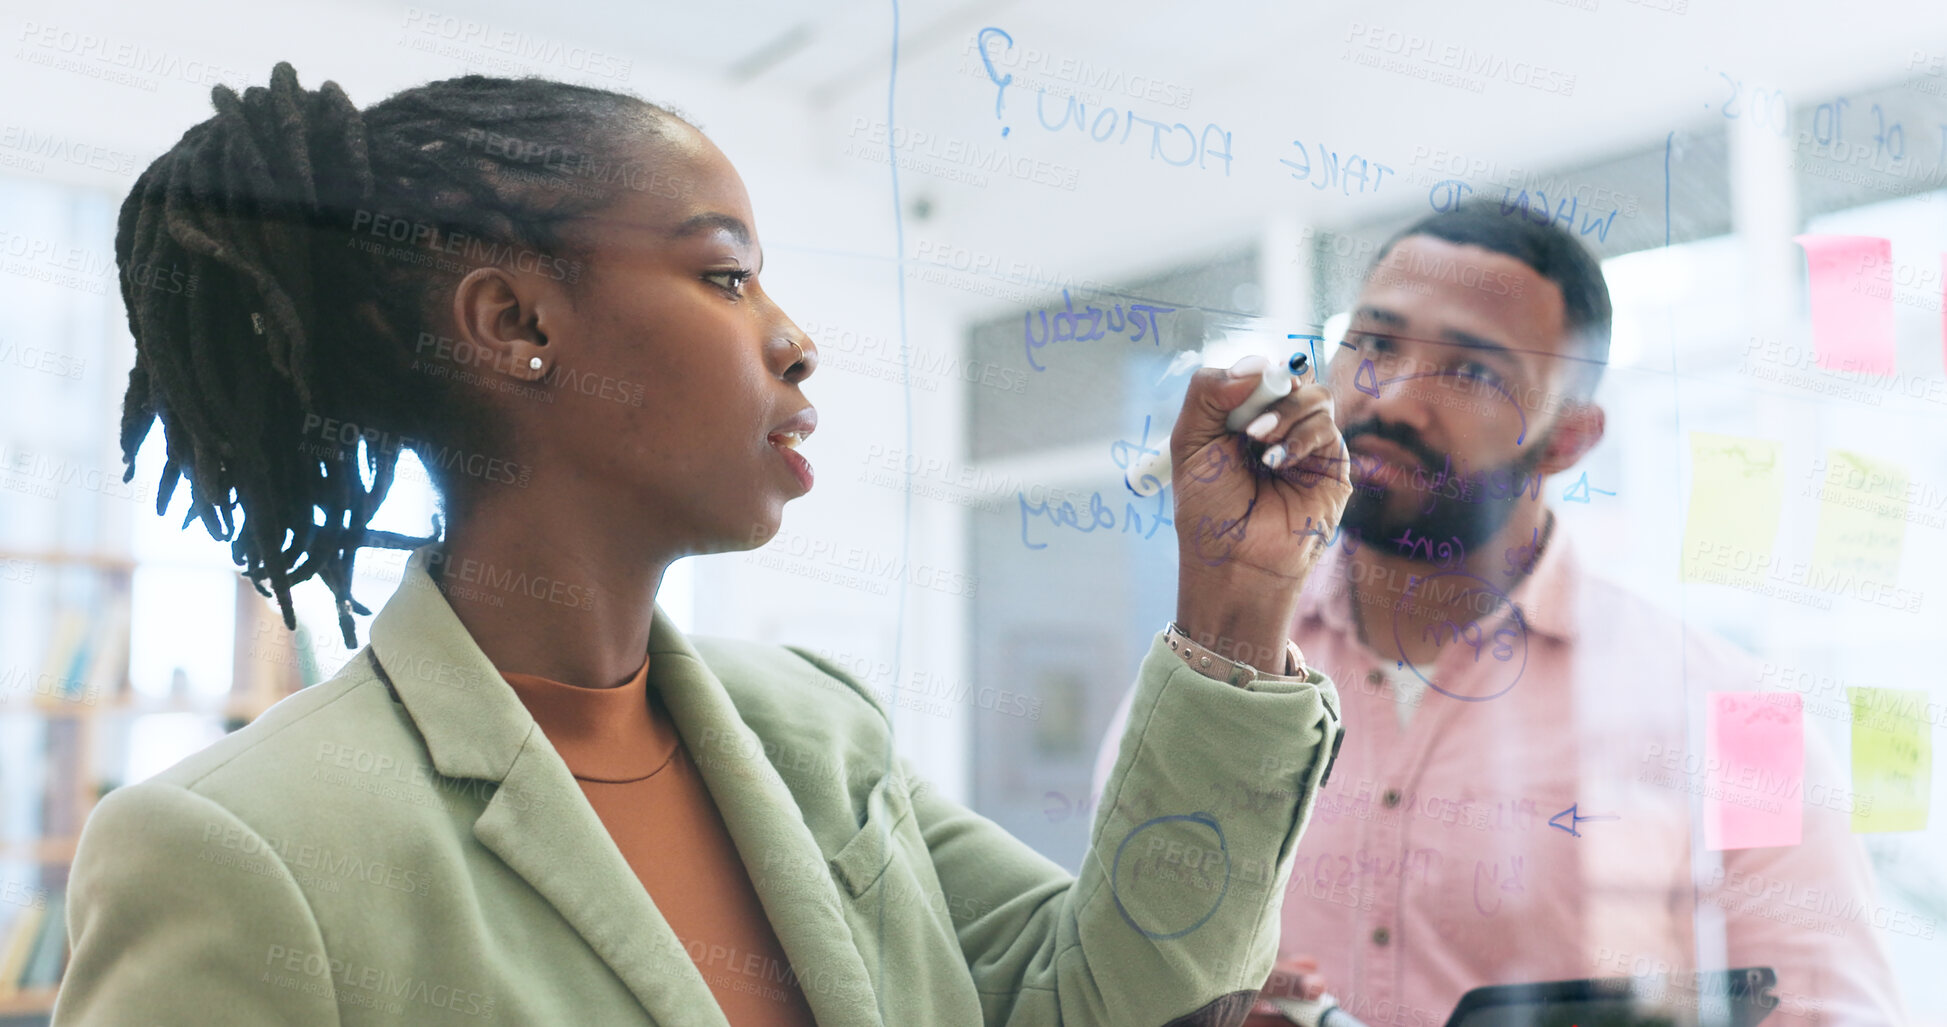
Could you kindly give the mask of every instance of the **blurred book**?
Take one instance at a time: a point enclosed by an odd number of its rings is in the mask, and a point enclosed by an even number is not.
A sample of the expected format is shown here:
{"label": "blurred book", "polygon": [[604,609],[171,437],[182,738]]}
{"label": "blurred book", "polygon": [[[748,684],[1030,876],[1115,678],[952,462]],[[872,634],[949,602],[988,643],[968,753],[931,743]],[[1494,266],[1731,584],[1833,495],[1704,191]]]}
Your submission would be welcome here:
{"label": "blurred book", "polygon": [[59,981],[67,960],[68,950],[65,923],[65,889],[50,892],[33,949],[17,979],[18,988],[22,990],[54,987]]}
{"label": "blurred book", "polygon": [[32,685],[36,695],[52,698],[62,697],[70,688],[69,682],[79,661],[85,660],[87,647],[88,619],[79,611],[69,607],[58,612],[45,652],[40,675]]}
{"label": "blurred book", "polygon": [[13,921],[0,944],[0,1000],[10,997],[20,990],[20,979],[39,937],[42,924],[49,910],[30,905]]}
{"label": "blurred book", "polygon": [[125,685],[131,620],[130,599],[126,592],[119,592],[99,608],[85,613],[75,608],[63,609],[57,616],[45,651],[41,672],[31,686],[41,699],[97,705],[104,697],[119,695]]}
{"label": "blurred book", "polygon": [[313,637],[306,624],[299,622],[296,631],[296,643],[300,676],[299,688],[306,688],[316,684],[323,679],[316,657]]}
{"label": "blurred book", "polygon": [[84,768],[80,764],[83,722],[77,717],[51,717],[46,720],[45,728],[43,812],[41,833],[49,838],[70,838],[78,835],[84,813],[79,807],[76,784],[83,779]]}
{"label": "blurred book", "polygon": [[125,589],[117,592],[97,615],[92,640],[88,647],[91,651],[85,676],[77,674],[72,683],[75,691],[63,697],[91,705],[113,700],[125,694],[128,684],[128,661],[131,625],[131,597]]}

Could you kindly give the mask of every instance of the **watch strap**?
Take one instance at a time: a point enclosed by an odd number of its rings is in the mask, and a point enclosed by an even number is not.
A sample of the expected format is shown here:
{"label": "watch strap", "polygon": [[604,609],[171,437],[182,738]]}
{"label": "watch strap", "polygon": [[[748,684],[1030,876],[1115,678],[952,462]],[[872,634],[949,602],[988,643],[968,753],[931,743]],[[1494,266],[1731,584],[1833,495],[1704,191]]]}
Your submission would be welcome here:
{"label": "watch strap", "polygon": [[1224,656],[1197,642],[1172,620],[1165,628],[1165,641],[1189,666],[1208,677],[1247,689],[1255,682],[1262,680],[1302,683],[1309,680],[1310,672],[1296,643],[1287,638],[1285,644],[1283,673],[1272,674],[1262,671],[1250,663]]}

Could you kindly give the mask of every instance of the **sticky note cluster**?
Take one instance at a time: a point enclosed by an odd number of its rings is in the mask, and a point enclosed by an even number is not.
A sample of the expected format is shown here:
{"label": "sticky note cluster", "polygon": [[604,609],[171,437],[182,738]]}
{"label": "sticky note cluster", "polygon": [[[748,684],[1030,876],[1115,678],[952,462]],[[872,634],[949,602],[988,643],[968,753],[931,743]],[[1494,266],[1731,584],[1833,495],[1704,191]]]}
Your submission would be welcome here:
{"label": "sticky note cluster", "polygon": [[1808,272],[1810,312],[1816,365],[1825,369],[1879,375],[1895,371],[1894,307],[1890,281],[1883,281],[1885,271],[1892,268],[1892,248],[1890,239],[1867,236],[1807,234],[1793,237],[1805,250]]}
{"label": "sticky note cluster", "polygon": [[1778,531],[1782,506],[1780,444],[1772,440],[1699,432],[1690,432],[1692,464],[1690,502],[1685,527],[1680,576],[1681,581],[1735,584],[1757,584],[1771,565],[1772,543]]}
{"label": "sticky note cluster", "polygon": [[1713,768],[1705,800],[1704,821],[1706,848],[1713,850],[1795,845],[1802,839],[1804,752],[1802,696],[1791,692],[1710,692],[1706,697],[1706,766]]}
{"label": "sticky note cluster", "polygon": [[1824,476],[1818,487],[1819,515],[1811,563],[1818,577],[1835,580],[1859,578],[1889,585],[1898,581],[1907,516],[1907,474],[1902,467],[1844,450],[1834,450],[1827,453]]}
{"label": "sticky note cluster", "polygon": [[1926,829],[1932,776],[1930,723],[1922,714],[1928,703],[1927,691],[1858,687],[1847,687],[1852,716],[1851,744],[1854,793],[1857,797],[1851,819],[1852,831],[1862,833],[1917,831]]}

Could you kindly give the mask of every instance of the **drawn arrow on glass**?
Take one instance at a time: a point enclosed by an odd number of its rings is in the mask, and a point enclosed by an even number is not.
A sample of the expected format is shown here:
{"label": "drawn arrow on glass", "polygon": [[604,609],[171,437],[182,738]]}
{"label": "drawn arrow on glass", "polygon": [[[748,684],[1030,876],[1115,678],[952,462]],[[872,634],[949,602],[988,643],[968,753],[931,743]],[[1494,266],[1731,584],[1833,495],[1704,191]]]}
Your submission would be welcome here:
{"label": "drawn arrow on glass", "polygon": [[[1577,813],[1579,803],[1572,805],[1551,818],[1548,825],[1562,830],[1576,837],[1582,837],[1576,827],[1581,821],[1613,821],[1621,819],[1619,815],[1599,815],[1585,816]],[[1562,822],[1565,817],[1570,821],[1567,825]]]}
{"label": "drawn arrow on glass", "polygon": [[1586,470],[1577,481],[1562,496],[1564,501],[1584,503],[1591,503],[1591,493],[1612,497],[1616,495],[1614,491],[1595,489],[1589,483]]}

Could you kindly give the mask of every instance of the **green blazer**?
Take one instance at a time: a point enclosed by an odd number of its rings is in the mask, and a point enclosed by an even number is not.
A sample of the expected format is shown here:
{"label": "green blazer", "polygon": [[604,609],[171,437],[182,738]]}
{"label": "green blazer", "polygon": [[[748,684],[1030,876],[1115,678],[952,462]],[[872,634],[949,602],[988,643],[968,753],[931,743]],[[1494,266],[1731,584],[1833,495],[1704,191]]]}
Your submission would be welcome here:
{"label": "green blazer", "polygon": [[726,1025],[703,974],[731,974],[735,987],[775,987],[793,973],[821,1026],[1216,1024],[1240,1021],[1275,959],[1279,908],[1295,848],[1339,734],[1337,694],[1324,676],[1244,690],[1199,675],[1157,639],[1144,659],[1120,756],[1101,800],[1079,878],[937,791],[897,758],[885,705],[861,684],[804,649],[683,636],[658,606],[650,635],[651,675],[720,809],[791,966],[679,940],[622,857],[565,764],[428,577],[421,548],[357,654],[335,677],[283,700],[250,724],[151,779],[109,792],[84,825],[66,905],[73,955],[52,1019],[56,1027],[331,1025]]}

